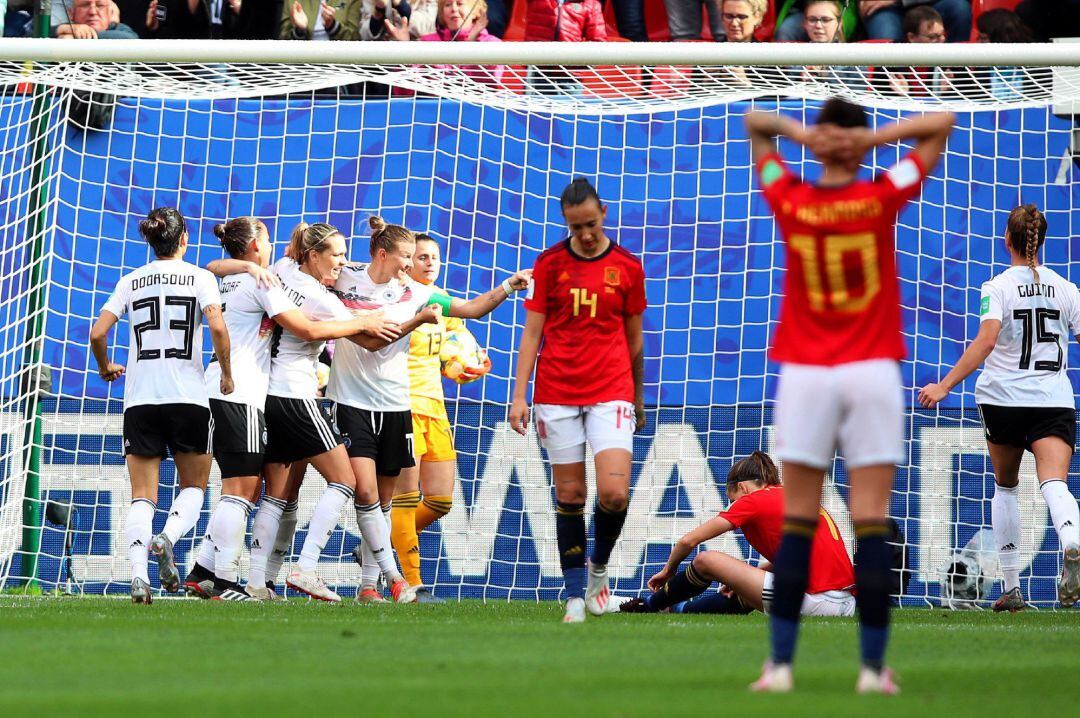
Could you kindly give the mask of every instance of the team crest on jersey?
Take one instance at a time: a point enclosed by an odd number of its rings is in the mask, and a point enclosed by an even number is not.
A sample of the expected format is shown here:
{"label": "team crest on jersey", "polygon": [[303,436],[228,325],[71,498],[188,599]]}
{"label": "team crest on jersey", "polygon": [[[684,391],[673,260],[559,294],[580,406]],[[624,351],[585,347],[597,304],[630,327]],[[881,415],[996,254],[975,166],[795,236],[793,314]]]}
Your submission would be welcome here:
{"label": "team crest on jersey", "polygon": [[613,267],[609,266],[604,268],[604,283],[610,286],[617,287],[620,285],[620,269],[617,267]]}

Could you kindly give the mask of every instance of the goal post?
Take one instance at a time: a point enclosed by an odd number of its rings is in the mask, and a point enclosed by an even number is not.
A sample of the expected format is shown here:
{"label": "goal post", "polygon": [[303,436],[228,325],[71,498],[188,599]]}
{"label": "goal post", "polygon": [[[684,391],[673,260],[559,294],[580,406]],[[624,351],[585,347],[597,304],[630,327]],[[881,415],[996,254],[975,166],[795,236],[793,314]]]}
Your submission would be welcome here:
{"label": "goal post", "polygon": [[[897,252],[908,356],[902,367],[907,394],[907,459],[899,468],[891,511],[903,532],[910,574],[904,605],[937,604],[959,552],[976,553],[989,518],[993,482],[969,380],[936,412],[916,407],[913,390],[947,372],[976,331],[979,287],[1008,262],[1001,238],[1006,213],[1021,202],[1037,202],[1050,220],[1045,262],[1080,282],[1080,255],[1071,242],[1079,216],[1072,118],[1053,111],[1080,96],[1080,59],[1064,45],[830,45],[198,42],[0,40],[0,526],[0,582],[40,581],[46,589],[71,584],[91,593],[124,592],[129,579],[122,522],[130,497],[120,441],[122,385],[100,381],[88,348],[88,331],[118,277],[150,259],[135,225],[155,205],[176,205],[188,220],[192,243],[185,258],[202,266],[223,254],[210,229],[230,217],[252,214],[267,222],[279,256],[298,221],[329,221],[347,234],[351,258],[364,259],[370,213],[437,237],[446,262],[440,283],[457,297],[484,292],[566,235],[555,198],[575,175],[592,178],[608,208],[608,231],[644,262],[650,308],[645,315],[648,428],[637,438],[629,518],[610,565],[618,593],[636,593],[661,565],[673,540],[725,506],[724,479],[732,463],[756,448],[773,448],[772,406],[778,369],[765,356],[779,306],[785,252],[756,181],[741,117],[752,107],[811,121],[824,98],[838,93],[866,106],[874,126],[922,111],[954,110],[959,118],[943,160],[897,222]],[[509,302],[469,327],[491,355],[494,370],[481,382],[447,389],[459,454],[454,510],[421,538],[424,578],[440,595],[467,598],[554,599],[560,588],[549,472],[535,436],[520,438],[506,426],[513,362],[525,315],[520,303]],[[1022,466],[1023,588],[1034,603],[1052,603],[1059,550],[1029,463]],[[17,379],[35,339],[34,293],[41,293],[42,360],[52,371],[51,393],[43,400],[40,437],[22,412],[31,390]],[[319,566],[323,577],[348,593],[360,578],[351,554],[360,533],[345,515]],[[851,546],[846,469],[841,461],[829,473],[825,502]],[[41,517],[22,516],[30,448],[40,451]],[[197,530],[176,545],[182,571],[193,561],[220,483],[214,474]],[[176,489],[173,467],[166,461],[154,527],[160,530]],[[312,473],[302,493],[297,551],[322,481]],[[888,146],[867,155],[865,172],[880,173],[902,156],[904,146]],[[742,537],[726,536],[709,547],[756,560]],[[42,531],[34,566],[20,550],[24,528]],[[818,170],[812,158],[785,144],[793,168],[812,177]],[[110,340],[115,358],[125,360],[127,329],[124,321]],[[44,123],[41,163],[31,149],[35,123]],[[69,520],[54,523],[45,516],[48,506],[70,507]],[[31,221],[35,195],[43,196],[40,229]],[[44,107],[36,110],[29,86],[43,88]],[[31,260],[35,240],[43,247],[40,266]]]}

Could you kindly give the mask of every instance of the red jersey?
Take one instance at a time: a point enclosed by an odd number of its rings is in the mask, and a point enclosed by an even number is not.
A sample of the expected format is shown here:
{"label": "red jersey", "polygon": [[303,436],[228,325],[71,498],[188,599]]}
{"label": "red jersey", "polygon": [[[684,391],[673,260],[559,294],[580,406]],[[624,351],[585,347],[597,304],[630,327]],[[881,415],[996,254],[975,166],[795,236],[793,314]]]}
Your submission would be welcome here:
{"label": "red jersey", "polygon": [[[749,544],[767,560],[772,562],[781,542],[784,513],[784,490],[782,486],[770,486],[741,497],[719,515],[741,529]],[[851,590],[855,583],[853,567],[841,535],[832,517],[822,508],[811,552],[807,593],[819,593],[836,590]]]}
{"label": "red jersey", "polygon": [[775,214],[788,254],[783,303],[770,357],[775,361],[815,365],[834,365],[871,359],[902,359],[906,352],[901,330],[901,314],[895,256],[895,220],[903,205],[918,192],[926,173],[917,155],[911,154],[873,181],[860,180],[841,187],[819,187],[806,182],[791,172],[775,152],[760,159],[758,170],[764,194]]}
{"label": "red jersey", "polygon": [[646,308],[644,273],[641,262],[628,251],[612,242],[606,251],[595,257],[587,258],[574,254],[568,239],[543,252],[535,262],[532,287],[524,304],[526,309],[546,315],[540,352],[537,364],[533,401],[539,403],[584,406],[609,401],[634,401],[634,387],[624,318],[643,313]]}

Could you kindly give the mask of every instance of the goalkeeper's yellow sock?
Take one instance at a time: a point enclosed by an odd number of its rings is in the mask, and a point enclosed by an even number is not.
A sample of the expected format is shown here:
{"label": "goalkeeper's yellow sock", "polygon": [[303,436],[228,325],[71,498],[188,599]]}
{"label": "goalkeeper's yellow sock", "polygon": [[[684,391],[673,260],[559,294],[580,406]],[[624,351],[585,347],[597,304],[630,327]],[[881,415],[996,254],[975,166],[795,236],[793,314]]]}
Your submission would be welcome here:
{"label": "goalkeeper's yellow sock", "polygon": [[450,511],[452,506],[452,496],[433,496],[424,496],[422,504],[416,511],[415,527],[418,534]]}
{"label": "goalkeeper's yellow sock", "polygon": [[420,494],[416,491],[394,495],[391,513],[391,541],[402,568],[402,574],[411,587],[421,585],[420,558],[416,520]]}

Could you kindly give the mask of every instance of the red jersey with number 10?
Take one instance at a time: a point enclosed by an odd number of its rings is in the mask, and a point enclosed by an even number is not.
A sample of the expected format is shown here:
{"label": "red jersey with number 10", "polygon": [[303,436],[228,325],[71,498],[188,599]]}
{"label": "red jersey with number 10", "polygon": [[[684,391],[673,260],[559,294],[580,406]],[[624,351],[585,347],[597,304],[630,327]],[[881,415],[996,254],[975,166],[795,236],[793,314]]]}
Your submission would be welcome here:
{"label": "red jersey with number 10", "polygon": [[900,210],[918,191],[926,174],[916,154],[911,154],[873,181],[860,180],[840,187],[818,187],[794,175],[776,153],[761,158],[758,169],[765,196],[774,212],[788,252],[784,297],[771,353],[774,361],[816,365],[833,365],[872,359],[902,359],[906,353],[901,330],[901,314],[895,256],[895,221]]}
{"label": "red jersey with number 10", "polygon": [[647,309],[642,263],[628,251],[612,242],[601,255],[587,258],[573,253],[568,239],[543,252],[535,262],[532,286],[524,305],[527,310],[544,314],[543,339],[537,364],[533,399],[534,403],[586,406],[609,401],[634,401],[634,387],[626,331],[626,317],[643,313]]}
{"label": "red jersey with number 10", "polygon": [[[784,490],[782,486],[769,486],[741,497],[718,515],[730,522],[735,527],[741,529],[748,543],[772,564],[781,541],[784,515]],[[855,584],[853,567],[843,540],[833,519],[825,509],[821,508],[817,527],[812,546],[807,592],[811,594],[829,591],[850,590]]]}

